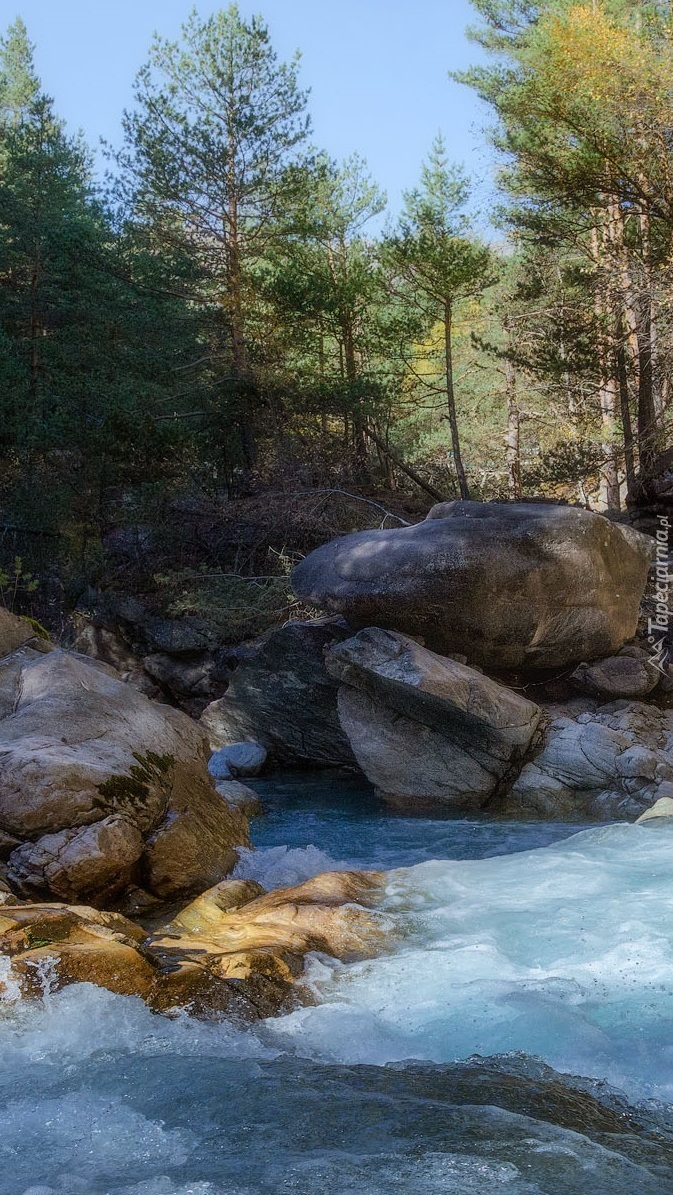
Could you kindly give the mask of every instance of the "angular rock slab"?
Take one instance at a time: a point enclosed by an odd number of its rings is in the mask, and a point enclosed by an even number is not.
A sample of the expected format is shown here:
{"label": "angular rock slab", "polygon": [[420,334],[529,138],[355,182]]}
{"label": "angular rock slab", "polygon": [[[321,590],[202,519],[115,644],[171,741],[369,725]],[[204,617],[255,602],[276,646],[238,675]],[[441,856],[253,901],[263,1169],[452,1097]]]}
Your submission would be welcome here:
{"label": "angular rock slab", "polygon": [[431,652],[406,635],[369,627],[331,649],[326,658],[327,671],[342,682],[338,700],[340,719],[361,769],[378,790],[394,803],[414,805],[440,803],[459,809],[481,808],[490,800],[508,775],[517,771],[535,735],[542,714],[538,706],[471,668]]}
{"label": "angular rock slab", "polygon": [[253,740],[261,744],[276,763],[355,768],[355,760],[337,714],[337,683],[325,672],[324,657],[325,649],[350,633],[332,619],[312,622],[292,622],[268,635],[255,655],[236,669],[225,695],[207,707],[200,721],[214,751],[241,740]]}
{"label": "angular rock slab", "polygon": [[312,552],[294,570],[291,580],[296,596],[330,613],[342,614],[354,628],[375,625],[421,637],[428,647],[442,654],[464,653],[468,662],[494,671],[551,669],[612,654],[634,635],[653,550],[653,540],[584,509],[542,504],[481,503],[461,501],[434,506],[424,522],[410,527],[361,532],[333,541]]}
{"label": "angular rock slab", "polygon": [[0,662],[0,845],[8,856],[7,879],[20,894],[102,903],[118,897],[130,885],[139,885],[162,897],[200,890],[225,877],[236,864],[236,846],[248,844],[246,819],[218,796],[206,767],[207,741],[191,720],[177,711],[155,704],[119,680],[112,670],[66,651],[54,650],[45,655],[24,646]]}

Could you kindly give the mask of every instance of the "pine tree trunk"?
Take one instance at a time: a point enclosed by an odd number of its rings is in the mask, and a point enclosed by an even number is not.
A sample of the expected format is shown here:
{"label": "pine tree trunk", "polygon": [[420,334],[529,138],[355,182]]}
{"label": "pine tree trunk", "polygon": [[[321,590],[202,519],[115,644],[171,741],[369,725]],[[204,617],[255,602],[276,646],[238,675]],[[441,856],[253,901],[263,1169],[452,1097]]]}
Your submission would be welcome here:
{"label": "pine tree trunk", "polygon": [[627,484],[627,500],[632,497],[635,491],[636,476],[633,429],[632,425],[626,351],[621,328],[618,326],[616,334],[616,348],[620,399],[620,410],[624,444],[625,467]]}
{"label": "pine tree trunk", "polygon": [[507,405],[508,416],[506,445],[508,476],[508,489],[510,498],[515,501],[521,500],[522,492],[520,445],[520,412],[517,400],[516,387],[516,377],[513,364],[508,360],[505,365],[506,373]]}
{"label": "pine tree trunk", "polygon": [[[341,325],[344,353],[344,359],[346,379],[352,384],[354,389],[358,374],[353,327],[350,318],[344,313],[341,320]],[[353,444],[355,456],[361,470],[367,457],[366,430],[365,422],[359,399],[356,399],[352,406],[351,414],[353,430]]]}
{"label": "pine tree trunk", "polygon": [[455,396],[453,374],[452,335],[452,319],[453,315],[451,299],[446,299],[444,307],[446,388],[448,413],[451,432],[452,450],[453,459],[462,499],[469,499],[469,490],[461,453]]}
{"label": "pine tree trunk", "polygon": [[[617,400],[618,386],[614,375],[613,358],[605,331],[608,315],[602,283],[603,277],[607,272],[605,258],[610,249],[610,204],[606,206],[607,219],[603,224],[601,239],[596,226],[592,232],[592,250],[598,277],[595,292],[595,308],[599,329],[598,355],[600,372],[598,394],[603,428],[602,447],[603,463],[600,470],[600,500],[603,507],[610,510],[620,510],[621,504],[618,465],[618,449],[614,439],[617,422]],[[596,212],[596,222],[604,216]]]}
{"label": "pine tree trunk", "polygon": [[246,343],[243,304],[242,268],[238,212],[238,192],[234,168],[235,150],[232,144],[228,199],[229,204],[225,230],[227,249],[227,276],[228,290],[227,303],[229,311],[233,373],[238,391],[238,420],[247,472],[252,472],[257,461],[257,446],[251,402],[251,382]]}

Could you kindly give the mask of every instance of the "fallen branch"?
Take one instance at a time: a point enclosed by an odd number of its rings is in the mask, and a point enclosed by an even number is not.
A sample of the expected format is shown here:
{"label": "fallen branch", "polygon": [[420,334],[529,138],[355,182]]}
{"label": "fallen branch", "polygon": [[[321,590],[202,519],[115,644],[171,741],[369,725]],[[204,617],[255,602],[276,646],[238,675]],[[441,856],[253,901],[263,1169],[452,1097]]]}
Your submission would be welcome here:
{"label": "fallen branch", "polygon": [[445,502],[445,497],[429,483],[424,480],[413,468],[405,463],[394,451],[390,449],[380,437],[369,428],[365,426],[364,431],[366,435],[393,464],[401,470],[425,492],[437,502]]}
{"label": "fallen branch", "polygon": [[339,488],[325,488],[292,493],[292,497],[298,497],[311,496],[320,494],[329,495],[334,494],[343,496],[348,498],[368,505],[378,510],[383,513],[385,517],[394,519],[404,526],[410,526],[410,523],[394,513],[389,511],[379,503],[362,497]]}

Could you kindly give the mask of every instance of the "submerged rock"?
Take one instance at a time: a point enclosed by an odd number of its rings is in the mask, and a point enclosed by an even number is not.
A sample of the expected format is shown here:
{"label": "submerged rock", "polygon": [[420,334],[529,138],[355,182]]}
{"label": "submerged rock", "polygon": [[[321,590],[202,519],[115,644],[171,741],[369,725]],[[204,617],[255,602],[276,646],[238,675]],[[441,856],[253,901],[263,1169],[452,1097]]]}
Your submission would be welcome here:
{"label": "submerged rock", "polygon": [[7,860],[7,880],[20,895],[107,903],[121,896],[129,885],[137,885],[160,897],[201,890],[231,872],[237,860],[236,846],[248,844],[246,819],[218,796],[206,767],[207,743],[198,728],[182,713],[154,703],[119,680],[110,669],[60,649],[44,655],[26,645],[0,661],[0,845]]}
{"label": "submerged rock", "polygon": [[506,777],[520,764],[535,735],[541,712],[538,706],[467,666],[429,651],[405,635],[369,627],[352,638],[333,647],[325,658],[328,673],[343,682],[339,694],[339,717],[364,774],[387,799],[397,804],[441,803],[458,808],[480,808],[489,801]]}
{"label": "submerged rock", "polygon": [[73,983],[89,982],[121,994],[139,996],[158,1012],[184,1009],[202,1017],[227,1016],[249,1021],[275,1014],[296,1004],[301,999],[297,986],[306,953],[318,950],[345,961],[369,958],[386,947],[383,929],[370,910],[384,885],[382,873],[326,873],[293,888],[266,893],[253,881],[225,881],[201,896],[176,915],[171,923],[152,935],[123,916],[86,907],[50,904],[3,906],[0,915],[0,954],[10,958],[12,975],[24,995],[40,995],[48,982],[51,990]]}
{"label": "submerged rock", "polygon": [[331,613],[342,614],[354,628],[374,625],[421,637],[428,647],[443,654],[464,653],[468,662],[493,670],[545,670],[611,654],[633,637],[653,551],[652,540],[597,514],[573,507],[516,503],[481,503],[461,501],[434,506],[424,522],[410,527],[361,532],[333,541],[312,552],[292,573],[292,585],[298,597]]}
{"label": "submerged rock", "polygon": [[200,721],[214,750],[245,740],[254,740],[263,746],[276,764],[355,767],[355,760],[337,713],[337,682],[325,671],[324,656],[325,649],[350,634],[337,620],[321,620],[313,622],[293,622],[269,634],[253,657],[241,664],[234,674],[225,695],[208,706]]}

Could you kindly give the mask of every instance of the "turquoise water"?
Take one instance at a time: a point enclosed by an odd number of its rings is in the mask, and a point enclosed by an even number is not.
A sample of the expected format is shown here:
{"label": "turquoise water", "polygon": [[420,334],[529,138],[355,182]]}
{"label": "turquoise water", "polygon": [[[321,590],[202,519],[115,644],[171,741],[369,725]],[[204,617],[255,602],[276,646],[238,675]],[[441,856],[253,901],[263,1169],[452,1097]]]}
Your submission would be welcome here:
{"label": "turquoise water", "polygon": [[265,813],[251,823],[251,836],[258,855],[246,870],[264,880],[264,868],[269,867],[269,886],[282,886],[331,867],[388,869],[411,866],[434,859],[478,859],[535,848],[557,842],[584,828],[584,824],[498,821],[488,817],[407,816],[390,809],[365,780],[345,775],[298,772],[278,778],[249,781],[263,800]]}
{"label": "turquoise water", "polygon": [[273,787],[264,782],[269,812],[253,824],[258,853],[242,859],[241,872],[254,872],[268,884],[300,878],[325,863],[391,867],[382,914],[391,929],[390,954],[350,966],[315,956],[307,974],[317,1003],[249,1029],[154,1016],[140,1002],[80,984],[28,1005],[5,1000],[0,1006],[0,1195],[425,1195],[673,1195],[673,828],[617,825],[581,830],[570,826],[501,824],[487,821],[390,817],[364,787],[288,777]]}

